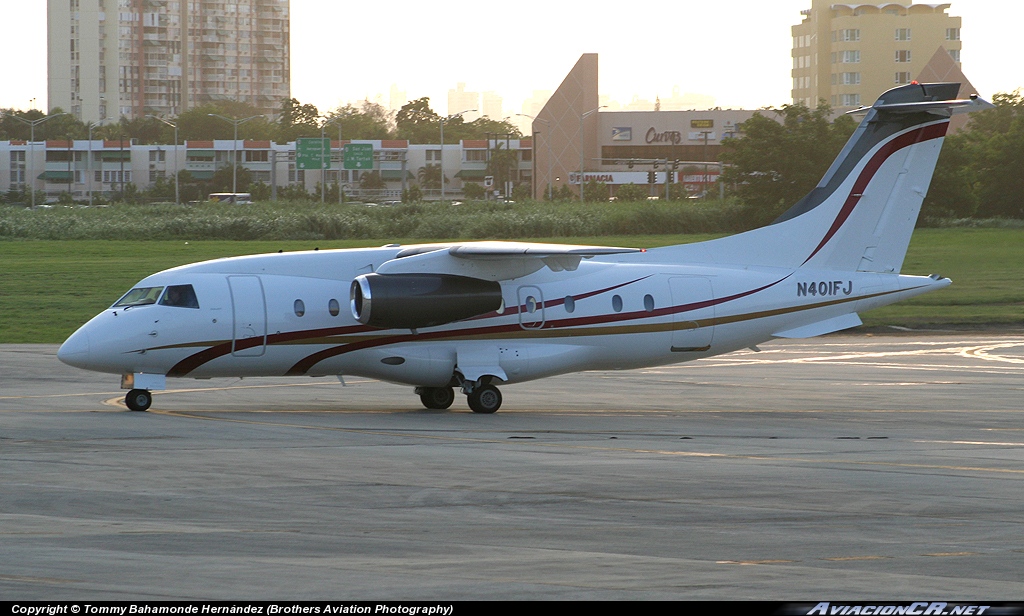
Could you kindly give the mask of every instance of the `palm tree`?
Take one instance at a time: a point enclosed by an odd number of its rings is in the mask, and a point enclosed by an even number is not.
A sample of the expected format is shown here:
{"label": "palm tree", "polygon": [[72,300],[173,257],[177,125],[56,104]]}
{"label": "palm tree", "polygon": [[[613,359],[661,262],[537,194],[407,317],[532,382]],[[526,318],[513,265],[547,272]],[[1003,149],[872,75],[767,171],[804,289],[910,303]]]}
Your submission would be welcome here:
{"label": "palm tree", "polygon": [[503,149],[501,143],[497,143],[495,149],[490,152],[490,159],[487,165],[487,173],[494,177],[495,185],[503,190],[507,180],[515,182],[518,178],[518,166],[519,164],[517,152],[509,149]]}
{"label": "palm tree", "polygon": [[[422,188],[429,189],[440,189],[442,178],[441,167],[438,165],[425,165],[417,170],[417,178]],[[443,180],[447,185],[448,179],[444,176]]]}

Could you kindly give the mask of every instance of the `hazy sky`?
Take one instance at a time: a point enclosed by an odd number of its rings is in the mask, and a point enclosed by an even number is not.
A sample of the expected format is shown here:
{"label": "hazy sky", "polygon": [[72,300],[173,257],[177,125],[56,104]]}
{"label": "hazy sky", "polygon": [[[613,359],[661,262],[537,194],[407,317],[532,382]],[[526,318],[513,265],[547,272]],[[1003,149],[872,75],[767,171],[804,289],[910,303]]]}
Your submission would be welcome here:
{"label": "hazy sky", "polygon": [[[447,92],[462,81],[470,91],[495,91],[504,98],[505,114],[520,112],[520,103],[535,90],[554,90],[582,53],[600,53],[600,91],[625,104],[636,94],[646,99],[669,95],[674,85],[684,92],[712,95],[721,107],[754,108],[790,103],[790,27],[801,20],[800,10],[810,7],[810,0],[747,0],[685,1],[663,5],[537,0],[491,3],[467,0],[358,2],[339,0],[292,0],[292,96],[326,111],[341,104],[381,94],[385,106],[392,83],[412,97],[429,96],[436,111],[447,110]],[[1024,16],[1024,3],[1019,0],[953,0],[950,14],[963,17],[963,71],[984,97],[1024,87],[1024,55],[1019,38]],[[8,24],[0,41],[0,57],[7,58],[0,69],[0,107],[29,108],[31,98],[43,109],[46,99],[46,2],[42,0],[0,0],[0,14]]]}

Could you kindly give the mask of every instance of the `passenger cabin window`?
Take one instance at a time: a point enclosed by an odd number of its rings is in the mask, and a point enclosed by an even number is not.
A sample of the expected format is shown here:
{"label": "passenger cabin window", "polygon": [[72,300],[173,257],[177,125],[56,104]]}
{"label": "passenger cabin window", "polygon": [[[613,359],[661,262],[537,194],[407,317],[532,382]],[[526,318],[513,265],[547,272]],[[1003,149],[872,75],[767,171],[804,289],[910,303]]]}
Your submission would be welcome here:
{"label": "passenger cabin window", "polygon": [[148,288],[135,288],[130,291],[111,307],[115,308],[127,308],[155,304],[164,288],[162,287],[150,287]]}
{"label": "passenger cabin window", "polygon": [[335,317],[339,315],[340,311],[340,305],[337,299],[331,299],[329,302],[328,309],[331,316]]}
{"label": "passenger cabin window", "polygon": [[296,299],[293,306],[295,315],[298,317],[304,316],[305,311],[305,307],[304,302],[300,299]]}
{"label": "passenger cabin window", "polygon": [[161,305],[167,306],[197,309],[200,307],[192,285],[176,285],[169,286],[160,302]]}

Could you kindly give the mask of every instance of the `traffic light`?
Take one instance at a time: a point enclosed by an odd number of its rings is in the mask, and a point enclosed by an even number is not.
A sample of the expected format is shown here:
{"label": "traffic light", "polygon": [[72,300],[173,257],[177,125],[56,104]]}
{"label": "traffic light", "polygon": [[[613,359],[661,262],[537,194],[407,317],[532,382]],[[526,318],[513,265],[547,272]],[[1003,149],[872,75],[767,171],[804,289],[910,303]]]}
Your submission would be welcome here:
{"label": "traffic light", "polygon": [[648,174],[648,183],[650,184],[654,184],[655,182],[655,172],[653,171],[649,171]]}
{"label": "traffic light", "polygon": [[667,183],[674,183],[675,181],[675,173],[671,171],[666,171],[667,177]]}
{"label": "traffic light", "polygon": [[679,159],[675,159],[673,163],[672,164],[672,168],[673,170],[677,170],[679,165]]}

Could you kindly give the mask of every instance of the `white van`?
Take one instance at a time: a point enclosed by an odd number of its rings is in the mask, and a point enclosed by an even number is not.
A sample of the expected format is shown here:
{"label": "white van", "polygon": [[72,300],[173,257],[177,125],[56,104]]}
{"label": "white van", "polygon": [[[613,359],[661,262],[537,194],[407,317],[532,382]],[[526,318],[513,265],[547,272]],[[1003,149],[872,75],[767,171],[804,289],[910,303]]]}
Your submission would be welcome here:
{"label": "white van", "polygon": [[208,196],[208,201],[213,202],[244,204],[248,204],[252,203],[252,198],[251,193],[213,193]]}

